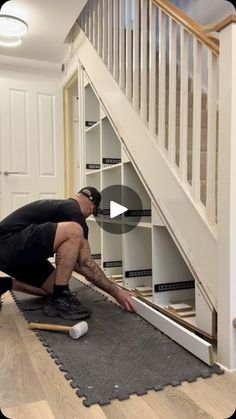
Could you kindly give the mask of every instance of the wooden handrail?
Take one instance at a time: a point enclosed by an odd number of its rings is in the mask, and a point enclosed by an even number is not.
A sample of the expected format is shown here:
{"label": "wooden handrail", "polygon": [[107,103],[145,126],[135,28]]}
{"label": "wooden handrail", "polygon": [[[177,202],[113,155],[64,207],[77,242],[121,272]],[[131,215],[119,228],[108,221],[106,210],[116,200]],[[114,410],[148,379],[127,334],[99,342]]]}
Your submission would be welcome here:
{"label": "wooden handrail", "polygon": [[236,15],[230,15],[222,21],[214,24],[207,25],[202,27],[204,33],[218,32],[225,28],[227,26],[232,23],[236,23]]}
{"label": "wooden handrail", "polygon": [[200,41],[208,47],[217,55],[219,55],[219,50],[218,41],[216,37],[213,41],[213,36],[207,36],[203,31],[203,27],[198,23],[190,17],[179,8],[167,0],[152,0],[155,5],[156,5],[163,11],[167,14],[176,22],[182,26],[188,32],[196,37]]}

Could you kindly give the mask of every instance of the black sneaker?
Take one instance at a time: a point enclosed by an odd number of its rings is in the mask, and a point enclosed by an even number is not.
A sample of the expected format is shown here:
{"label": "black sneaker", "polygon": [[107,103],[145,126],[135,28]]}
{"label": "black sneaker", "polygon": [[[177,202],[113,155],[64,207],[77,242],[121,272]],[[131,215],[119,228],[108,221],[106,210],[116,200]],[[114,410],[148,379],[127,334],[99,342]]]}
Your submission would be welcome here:
{"label": "black sneaker", "polygon": [[44,307],[43,312],[46,315],[50,317],[60,317],[67,320],[80,320],[89,317],[93,312],[87,307],[83,306],[77,298],[69,291],[66,290],[58,297],[53,296],[49,297]]}

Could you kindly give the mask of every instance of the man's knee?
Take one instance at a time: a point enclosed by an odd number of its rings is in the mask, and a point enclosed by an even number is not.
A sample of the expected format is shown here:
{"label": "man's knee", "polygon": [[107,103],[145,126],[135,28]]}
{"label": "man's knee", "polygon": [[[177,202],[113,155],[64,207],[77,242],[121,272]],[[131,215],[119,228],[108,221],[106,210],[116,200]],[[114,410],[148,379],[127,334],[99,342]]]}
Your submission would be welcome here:
{"label": "man's knee", "polygon": [[82,228],[78,223],[74,222],[60,222],[62,223],[58,223],[55,237],[54,242],[54,250],[58,250],[57,249],[60,245],[61,244],[67,240],[82,241],[84,237],[83,229]]}

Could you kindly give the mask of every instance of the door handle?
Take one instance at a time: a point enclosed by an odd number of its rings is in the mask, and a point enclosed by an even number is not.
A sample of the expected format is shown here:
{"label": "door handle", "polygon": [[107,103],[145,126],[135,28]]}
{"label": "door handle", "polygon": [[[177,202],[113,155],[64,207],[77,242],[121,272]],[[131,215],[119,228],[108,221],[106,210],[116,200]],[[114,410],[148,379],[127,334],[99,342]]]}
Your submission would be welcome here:
{"label": "door handle", "polygon": [[10,171],[6,170],[2,173],[6,176],[8,176],[10,174],[19,174],[19,172],[15,171]]}

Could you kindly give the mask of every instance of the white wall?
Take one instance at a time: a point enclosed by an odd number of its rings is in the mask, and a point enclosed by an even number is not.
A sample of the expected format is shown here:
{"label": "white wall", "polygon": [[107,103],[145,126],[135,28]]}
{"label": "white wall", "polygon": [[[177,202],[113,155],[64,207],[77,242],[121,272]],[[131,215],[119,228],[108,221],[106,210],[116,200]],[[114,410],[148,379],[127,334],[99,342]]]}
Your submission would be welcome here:
{"label": "white wall", "polygon": [[225,0],[171,0],[171,2],[182,9],[194,19],[200,23],[200,24],[204,25],[212,23],[216,23],[222,20],[226,17],[232,14],[235,14],[235,9],[231,3]]}

